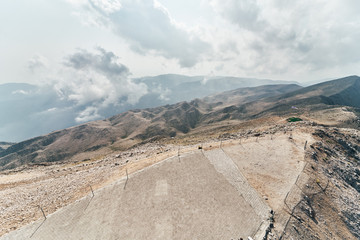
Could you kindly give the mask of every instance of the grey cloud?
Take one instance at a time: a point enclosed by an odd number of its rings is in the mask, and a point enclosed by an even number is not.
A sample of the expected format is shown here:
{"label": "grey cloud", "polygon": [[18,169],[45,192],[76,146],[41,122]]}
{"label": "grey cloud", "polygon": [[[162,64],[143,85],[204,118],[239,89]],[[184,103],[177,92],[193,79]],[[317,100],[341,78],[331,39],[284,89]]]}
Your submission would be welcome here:
{"label": "grey cloud", "polygon": [[224,64],[221,64],[217,66],[216,65],[215,70],[220,71],[224,68]]}
{"label": "grey cloud", "polygon": [[257,1],[251,0],[240,0],[242,1],[234,0],[215,0],[211,1],[214,7],[222,16],[230,21],[234,24],[238,25],[239,27],[253,31],[258,31],[263,30],[266,26],[265,22],[260,19],[260,9],[258,5],[257,6]]}
{"label": "grey cloud", "polygon": [[35,55],[35,56],[28,60],[28,66],[29,70],[33,72],[37,69],[42,68],[47,66],[47,59],[44,57],[40,55]]}
{"label": "grey cloud", "polygon": [[106,75],[110,77],[115,76],[123,75],[125,76],[129,74],[129,69],[124,65],[116,62],[118,58],[113,52],[106,52],[103,48],[98,47],[97,49],[100,54],[93,54],[84,50],[79,49],[79,52],[69,56],[64,64],[69,67],[79,70],[92,69],[98,72]]}
{"label": "grey cloud", "polygon": [[106,12],[98,5],[94,4],[94,0],[89,0],[90,7],[115,31],[115,33],[129,41],[132,49],[141,54],[155,53],[169,59],[177,59],[179,63],[182,67],[193,67],[198,62],[202,60],[203,56],[212,50],[211,45],[201,39],[193,33],[188,32],[174,24],[169,14],[161,6],[157,6],[154,1],[144,0],[136,0],[138,1],[126,0],[121,2],[121,8]]}
{"label": "grey cloud", "polygon": [[61,98],[69,101],[73,101],[76,105],[78,110],[78,114],[75,120],[81,122],[98,119],[102,117],[101,112],[108,111],[109,108],[113,108],[117,106],[128,105],[132,105],[137,103],[141,97],[147,93],[147,86],[143,83],[135,83],[129,78],[130,72],[126,66],[118,62],[118,57],[112,52],[108,52],[101,48],[96,48],[96,52],[90,52],[86,50],[81,50],[67,57],[64,63],[65,69],[63,70],[62,79],[58,80],[54,87]]}
{"label": "grey cloud", "polygon": [[297,65],[305,66],[309,69],[316,70],[342,66],[360,61],[360,48],[357,46],[360,41],[360,15],[353,9],[358,9],[360,2],[352,0],[344,1],[337,0],[324,2],[322,1],[298,1],[276,0],[269,1],[259,0],[248,1],[226,0],[213,0],[212,4],[215,10],[226,20],[243,31],[242,34],[250,35],[245,44],[246,48],[241,49],[241,51],[251,51],[252,67],[256,68],[260,65],[274,66],[274,72],[283,71],[287,71],[283,65],[277,66],[273,63],[278,61],[280,55],[289,67]]}
{"label": "grey cloud", "polygon": [[229,41],[225,43],[224,43],[219,46],[219,50],[223,52],[226,52],[238,54],[240,53],[238,49],[237,44],[235,41]]}

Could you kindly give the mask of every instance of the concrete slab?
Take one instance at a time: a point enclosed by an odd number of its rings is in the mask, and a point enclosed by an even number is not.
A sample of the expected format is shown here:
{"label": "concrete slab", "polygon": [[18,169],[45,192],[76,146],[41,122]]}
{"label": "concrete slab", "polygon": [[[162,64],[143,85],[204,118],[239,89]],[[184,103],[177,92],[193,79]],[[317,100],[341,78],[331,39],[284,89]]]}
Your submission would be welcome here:
{"label": "concrete slab", "polygon": [[104,188],[97,190],[94,197],[88,196],[48,216],[45,222],[41,220],[5,235],[1,239],[59,239],[212,239],[228,239],[245,238],[255,232],[262,220],[245,199],[223,174],[219,173],[204,155],[199,151],[181,157],[180,161],[175,157],[161,162],[129,176],[130,177],[124,190],[125,179]]}
{"label": "concrete slab", "polygon": [[230,156],[251,185],[257,190],[271,207],[275,211],[282,208],[284,204],[284,199],[295,183],[297,178],[303,169],[305,164],[304,158],[305,152],[303,148],[305,141],[312,141],[311,135],[299,132],[293,132],[290,139],[289,135],[281,134],[270,137],[256,139],[256,138],[243,139],[241,142],[230,146],[224,146],[223,148],[227,155]]}

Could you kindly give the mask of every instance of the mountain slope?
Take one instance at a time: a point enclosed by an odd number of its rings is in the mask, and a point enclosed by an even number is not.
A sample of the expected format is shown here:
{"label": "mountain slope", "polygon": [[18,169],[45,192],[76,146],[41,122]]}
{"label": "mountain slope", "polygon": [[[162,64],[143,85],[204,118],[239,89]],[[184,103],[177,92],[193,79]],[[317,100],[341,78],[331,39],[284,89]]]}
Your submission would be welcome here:
{"label": "mountain slope", "polygon": [[360,78],[356,75],[347,77],[322,83],[300,89],[275,96],[262,99],[258,101],[233,106],[232,110],[228,112],[228,119],[250,118],[254,118],[268,114],[272,114],[279,115],[293,113],[302,113],[317,110],[332,108],[338,106],[348,106],[358,108],[360,107]]}
{"label": "mountain slope", "polygon": [[349,106],[359,108],[360,106],[360,77],[356,76],[347,77],[322,83],[318,84],[295,91],[291,93],[287,93],[281,96],[274,98],[273,102],[279,102],[271,109],[273,110],[283,108],[285,106],[289,108],[293,106],[297,107],[301,110],[309,110],[319,108],[326,108],[336,106]]}
{"label": "mountain slope", "polygon": [[148,77],[133,79],[137,83],[145,83],[148,89],[148,93],[141,98],[135,108],[147,108],[176,103],[182,101],[190,101],[196,98],[202,98],[209,95],[235,89],[249,87],[255,87],[263,85],[286,84],[297,84],[297,82],[291,81],[284,81],[264,79],[245,78],[218,76],[214,77],[198,76],[189,76],[170,74]]}
{"label": "mountain slope", "polygon": [[[16,144],[0,143],[4,148],[0,152],[0,170],[23,166],[23,168],[2,172],[0,187],[0,206],[2,210],[0,235],[11,232],[0,239],[47,239],[57,233],[56,238],[104,237],[142,239],[149,236],[176,239],[188,234],[190,239],[201,231],[201,236],[234,239],[250,236],[254,239],[358,239],[360,235],[359,225],[360,217],[360,133],[357,129],[333,127],[315,123],[319,119],[307,117],[307,113],[323,115],[327,112],[339,121],[339,115],[334,114],[338,109],[340,115],[356,110],[359,93],[359,78],[354,76],[306,88],[280,85],[235,90],[201,99],[153,108],[129,111],[101,121],[91,122],[38,137]],[[305,121],[287,122],[289,116],[302,117]],[[18,230],[14,230],[39,218],[39,220]],[[355,120],[360,128],[360,117]]]}
{"label": "mountain slope", "polygon": [[296,91],[279,96],[277,99],[286,99],[289,101],[309,98],[313,97],[322,96],[328,98],[334,103],[332,104],[355,106],[360,106],[359,98],[360,98],[358,94],[360,90],[360,78],[357,76],[350,76],[343,78],[334,80],[321,83],[300,89]]}
{"label": "mountain slope", "polygon": [[15,143],[4,142],[0,142],[0,153],[8,148],[14,144]]}
{"label": "mountain slope", "polygon": [[[232,93],[225,92],[223,96],[220,95],[216,96],[224,102],[211,103],[216,99],[208,98],[205,102],[199,99],[189,102],[181,102],[176,104],[159,107],[140,110],[132,110],[112,117],[108,119],[91,122],[78,126],[55,132],[15,144],[5,150],[0,152],[0,169],[9,169],[26,164],[37,164],[47,162],[53,162],[74,159],[79,160],[83,160],[96,155],[100,155],[115,149],[121,150],[142,142],[164,137],[172,137],[185,134],[196,128],[207,125],[209,121],[222,116],[222,114],[212,117],[210,113],[214,112],[213,108],[224,108],[225,113],[228,109],[223,107],[228,105],[236,99],[245,103],[263,96],[275,95],[281,92],[291,91],[299,86],[294,85],[274,85],[255,88],[250,88]],[[241,94],[241,97],[229,97],[229,94]]]}
{"label": "mountain slope", "polygon": [[217,94],[212,95],[204,98],[203,101],[207,103],[215,103],[219,106],[224,107],[232,105],[237,105],[255,101],[260,99],[282,94],[288,92],[292,92],[296,90],[301,89],[301,87],[295,84],[286,84],[282,85],[266,85],[257,87],[247,88],[241,88]]}
{"label": "mountain slope", "polygon": [[56,132],[15,144],[0,152],[0,170],[13,168],[26,164],[72,160],[82,160],[116,150],[126,149],[137,144],[155,140],[166,137],[173,137],[186,134],[195,129],[198,130],[207,129],[206,131],[223,126],[238,125],[245,121],[271,115],[284,115],[299,114],[342,106],[359,106],[360,92],[359,84],[360,78],[353,76],[304,88],[294,85],[276,85],[236,90],[213,96],[208,97],[203,100],[194,100],[190,102],[181,102],[176,104],[140,110],[132,110],[112,117],[108,119],[92,122]]}
{"label": "mountain slope", "polygon": [[[108,97],[108,91],[102,91],[103,96],[98,96],[86,97],[86,93],[75,93],[70,89],[62,89],[61,86],[39,86],[20,83],[4,84],[0,85],[0,111],[3,115],[0,119],[0,141],[8,141],[15,142],[20,141],[56,130],[62,129],[77,125],[92,120],[104,119],[131,109],[138,109],[151,108],[169,104],[173,104],[182,101],[188,101],[206,96],[212,94],[241,87],[250,87],[268,84],[276,84],[295,83],[291,82],[260,79],[237,78],[231,77],[213,77],[209,79],[204,76],[195,76],[195,77],[171,74],[128,80],[145,91],[138,93],[138,101],[130,100],[121,93],[115,93],[116,97],[112,96],[111,103],[98,104]],[[76,96],[74,100],[74,93]],[[81,101],[75,99],[82,99]]]}

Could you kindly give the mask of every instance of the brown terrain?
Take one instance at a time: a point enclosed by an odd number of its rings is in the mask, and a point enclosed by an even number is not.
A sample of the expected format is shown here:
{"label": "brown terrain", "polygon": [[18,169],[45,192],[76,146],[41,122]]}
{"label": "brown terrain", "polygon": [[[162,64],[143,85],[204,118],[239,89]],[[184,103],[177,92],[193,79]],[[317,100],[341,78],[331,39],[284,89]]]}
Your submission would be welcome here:
{"label": "brown terrain", "polygon": [[[273,95],[257,89],[238,90],[239,98],[233,91],[204,99],[151,109],[129,111],[106,120],[93,122],[56,132],[16,144],[5,143],[0,153],[0,222],[2,239],[177,239],[235,239],[251,237],[255,239],[359,239],[360,202],[360,151],[358,99],[360,86],[358,77],[351,77],[300,89],[293,86],[270,86]],[[288,122],[289,117],[298,117],[300,121]]]}

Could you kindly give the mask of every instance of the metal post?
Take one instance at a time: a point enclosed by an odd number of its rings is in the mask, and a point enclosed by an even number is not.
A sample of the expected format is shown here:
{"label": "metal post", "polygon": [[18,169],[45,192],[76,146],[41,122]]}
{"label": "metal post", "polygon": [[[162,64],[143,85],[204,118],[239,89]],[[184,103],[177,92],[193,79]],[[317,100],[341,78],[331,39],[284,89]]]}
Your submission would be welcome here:
{"label": "metal post", "polygon": [[124,185],[124,189],[125,189],[128,181],[128,171],[126,167],[126,172],[127,178]]}
{"label": "metal post", "polygon": [[30,237],[31,239],[38,230],[44,223],[46,220],[47,219],[45,214],[43,210],[39,204],[38,206],[42,212],[43,216],[44,216],[44,220],[43,221],[35,230],[31,235]]}
{"label": "metal post", "polygon": [[92,193],[93,198],[94,197],[94,193],[91,185],[89,185]]}
{"label": "metal post", "polygon": [[86,206],[83,211],[85,212],[93,198],[94,198],[94,192],[91,185],[89,185],[90,189],[92,193],[92,196]]}
{"label": "metal post", "polygon": [[180,163],[180,145],[178,148],[178,159]]}
{"label": "metal post", "polygon": [[41,210],[43,215],[46,220],[47,218],[41,206],[39,206],[40,210]]}

